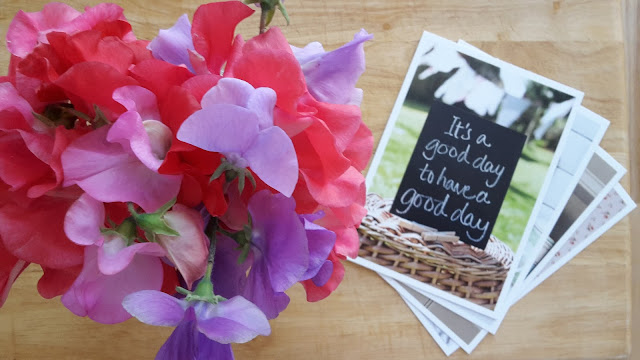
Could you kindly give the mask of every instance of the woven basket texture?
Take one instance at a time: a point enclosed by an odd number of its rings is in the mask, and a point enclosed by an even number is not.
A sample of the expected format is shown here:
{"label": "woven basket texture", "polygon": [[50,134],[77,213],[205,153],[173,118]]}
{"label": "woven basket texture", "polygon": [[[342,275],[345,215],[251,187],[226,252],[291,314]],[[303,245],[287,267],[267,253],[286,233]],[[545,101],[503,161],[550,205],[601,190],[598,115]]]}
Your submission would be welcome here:
{"label": "woven basket texture", "polygon": [[361,245],[359,251],[360,257],[420,281],[489,309],[494,309],[513,259],[513,251],[499,240],[492,236],[484,250],[474,247],[463,242],[451,231],[441,231],[409,222],[390,213],[391,200],[385,200],[375,194],[368,194],[366,206],[368,213],[359,229]]}

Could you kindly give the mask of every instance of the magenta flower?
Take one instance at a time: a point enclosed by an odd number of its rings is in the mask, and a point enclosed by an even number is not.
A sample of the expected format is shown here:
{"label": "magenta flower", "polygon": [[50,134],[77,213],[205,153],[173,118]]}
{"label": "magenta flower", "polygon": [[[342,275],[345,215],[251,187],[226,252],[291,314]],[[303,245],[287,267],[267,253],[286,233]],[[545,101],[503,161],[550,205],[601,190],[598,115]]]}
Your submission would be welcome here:
{"label": "magenta flower", "polygon": [[194,359],[233,359],[230,343],[243,343],[251,340],[259,335],[268,336],[271,331],[269,323],[264,314],[252,303],[240,296],[214,303],[205,301],[188,301],[178,299],[158,291],[141,291],[127,296],[123,301],[123,305],[126,310],[140,321],[146,324],[158,326],[176,326],[175,330],[157,354],[156,359],[171,360]]}
{"label": "magenta flower", "polygon": [[157,172],[171,144],[172,135],[168,127],[159,121],[159,115],[155,95],[148,90],[137,86],[126,86],[115,91],[113,98],[129,110],[122,114],[113,125],[104,126],[81,137],[72,142],[62,155],[62,164],[65,176],[64,186],[76,184],[92,197],[102,202],[133,202],[139,205],[147,212],[152,212],[178,195],[182,175],[164,175]]}
{"label": "magenta flower", "polygon": [[105,220],[105,209],[103,204],[85,193],[73,203],[65,215],[64,230],[69,239],[79,245],[88,246],[95,245],[97,249],[97,265],[100,272],[105,275],[114,275],[126,269],[131,263],[136,255],[146,255],[158,258],[166,256],[165,250],[159,244],[150,242],[127,244],[128,241],[114,231],[109,233],[101,233]]}
{"label": "magenta flower", "polygon": [[273,125],[273,111],[276,101],[276,93],[270,88],[255,88],[245,81],[231,78],[223,78],[203,96],[201,103],[202,109],[194,113],[185,120],[177,134],[178,139],[205,150],[224,154],[226,160],[238,169],[251,168],[265,183],[286,196],[291,196],[298,180],[298,165],[296,153],[291,140],[281,128]]}
{"label": "magenta flower", "polygon": [[292,47],[293,52],[301,66],[305,77],[308,89],[316,100],[323,102],[338,104],[352,104],[359,105],[362,100],[362,89],[354,88],[360,76],[365,70],[365,60],[363,46],[364,42],[374,37],[363,29],[355,35],[353,40],[333,51],[325,52],[320,42],[313,42],[302,48]]}

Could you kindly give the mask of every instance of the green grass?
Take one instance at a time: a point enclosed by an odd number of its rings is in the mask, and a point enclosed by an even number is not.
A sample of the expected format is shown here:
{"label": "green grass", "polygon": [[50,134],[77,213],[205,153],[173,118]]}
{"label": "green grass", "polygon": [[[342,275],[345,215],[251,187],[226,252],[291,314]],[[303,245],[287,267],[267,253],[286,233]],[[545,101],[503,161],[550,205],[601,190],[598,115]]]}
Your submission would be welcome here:
{"label": "green grass", "polygon": [[[505,243],[515,252],[518,246],[542,185],[546,173],[553,157],[553,152],[544,149],[540,143],[533,141],[526,145],[519,160],[511,183],[492,233],[499,239]],[[420,133],[428,115],[428,109],[405,105],[401,110],[393,131],[392,135],[386,148],[369,191],[380,195],[385,198],[394,198]]]}
{"label": "green grass", "polygon": [[391,198],[395,197],[397,191],[421,131],[427,118],[428,112],[414,107],[403,106],[400,112],[391,137],[379,165],[371,187],[369,191],[377,194],[385,198]]}
{"label": "green grass", "polygon": [[496,221],[492,234],[504,242],[515,252],[518,246],[532,210],[535,204],[537,196],[543,184],[544,177],[553,157],[552,152],[540,147],[536,143],[532,142],[524,146],[523,152],[519,160],[500,212]]}

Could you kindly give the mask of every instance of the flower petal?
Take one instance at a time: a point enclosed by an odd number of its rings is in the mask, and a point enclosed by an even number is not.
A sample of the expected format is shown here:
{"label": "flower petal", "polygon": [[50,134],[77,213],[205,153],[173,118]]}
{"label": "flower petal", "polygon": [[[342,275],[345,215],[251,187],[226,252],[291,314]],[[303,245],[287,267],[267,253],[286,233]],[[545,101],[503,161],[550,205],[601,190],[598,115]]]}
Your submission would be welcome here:
{"label": "flower petal", "polygon": [[306,91],[306,86],[303,73],[298,62],[295,58],[281,31],[276,27],[272,27],[265,33],[253,38],[246,43],[242,50],[242,55],[234,63],[229,65],[229,69],[233,77],[247,81],[254,87],[267,87],[273,89],[277,95],[277,106],[286,111],[295,112],[297,101]]}
{"label": "flower petal", "polygon": [[232,349],[231,344],[221,344],[208,338],[203,334],[198,332],[197,356],[194,360],[208,360],[212,359],[219,360],[234,360],[234,357]]}
{"label": "flower petal", "polygon": [[288,305],[290,300],[285,292],[275,291],[269,276],[267,265],[263,262],[255,262],[252,266],[244,288],[242,294],[247,299],[252,302],[265,314],[268,319],[275,319]]}
{"label": "flower petal", "polygon": [[157,235],[157,241],[167,252],[168,257],[178,269],[184,278],[189,289],[195,281],[203,276],[206,268],[208,253],[208,240],[204,232],[204,223],[199,212],[180,204],[175,204],[171,210],[164,215],[164,219],[168,226],[177,231],[181,235],[175,236]]}
{"label": "flower petal", "polygon": [[[309,245],[309,266],[302,279],[306,280],[315,277],[325,264],[325,262],[330,253],[333,248],[336,241],[336,234],[333,232],[325,228],[310,221],[303,216],[301,216],[305,229]],[[333,270],[329,271],[329,276]]]}
{"label": "flower petal", "polygon": [[28,262],[19,259],[12,255],[5,249],[0,238],[0,307],[3,305],[9,294],[10,289],[14,282],[21,273],[29,264]]}
{"label": "flower petal", "polygon": [[241,253],[235,241],[225,236],[219,236],[217,241],[214,265],[212,273],[212,281],[215,285],[215,293],[228,299],[241,294],[246,282],[246,274],[248,269],[252,262],[250,257],[245,260],[242,264],[238,264],[238,259]]}
{"label": "flower petal", "polygon": [[246,107],[248,100],[255,90],[254,87],[245,81],[233,78],[222,78],[217,83],[217,84],[207,91],[202,98],[201,103],[202,107],[205,108],[215,104],[231,104],[247,108]]}
{"label": "flower petal", "polygon": [[339,48],[329,52],[312,56],[311,52],[320,50],[315,45],[300,54],[294,47],[294,53],[302,67],[309,91],[319,101],[336,104],[345,104],[354,103],[358,93],[354,86],[365,69],[365,63],[363,46],[364,42],[374,38],[363,29],[355,35],[353,40]]}
{"label": "flower petal", "polygon": [[120,143],[124,149],[130,149],[138,159],[142,163],[151,170],[157,171],[162,163],[161,159],[156,157],[152,150],[152,144],[143,124],[140,114],[134,111],[127,111],[119,117],[115,123],[111,127],[107,135],[107,141],[113,143]]}
{"label": "flower petal", "polygon": [[[179,324],[159,350],[154,360],[170,360],[197,359],[198,349],[197,341],[198,339],[199,333],[196,328],[196,323],[194,319],[190,321],[184,321]],[[193,309],[188,309],[187,312],[193,312]]]}
{"label": "flower petal", "polygon": [[333,263],[329,260],[325,260],[321,267],[315,276],[311,279],[314,285],[320,287],[326,284],[331,277],[333,270]]}
{"label": "flower petal", "polygon": [[259,126],[261,130],[273,126],[273,113],[277,99],[277,95],[274,90],[266,87],[260,87],[253,92],[247,103],[247,108],[254,111],[257,115],[259,119]]}
{"label": "flower petal", "polygon": [[[298,181],[298,163],[296,153],[291,140],[281,128],[274,126],[261,131],[243,155],[248,162],[250,167],[267,185],[280,192],[285,196],[290,197]],[[274,164],[278,164],[277,168]]]}
{"label": "flower petal", "polygon": [[157,326],[176,326],[182,321],[187,306],[186,302],[159,291],[149,290],[144,290],[127,295],[124,299],[122,305],[127,312],[145,324]]}
{"label": "flower petal", "polygon": [[254,10],[238,1],[227,1],[225,2],[211,3],[199,6],[193,16],[192,37],[195,50],[206,59],[209,70],[214,74],[220,74],[223,65],[229,56],[232,50],[232,42],[236,26],[241,21],[252,14]]}
{"label": "flower petal", "polygon": [[113,99],[125,107],[129,111],[134,111],[138,113],[143,120],[147,120],[151,119],[156,120],[160,120],[160,116],[157,103],[157,99],[154,93],[142,87],[131,85],[118,88],[113,93]]}
{"label": "flower petal", "polygon": [[309,256],[308,243],[304,228],[295,211],[295,201],[280,194],[271,194],[267,189],[254,194],[249,201],[248,208],[252,218],[253,226],[252,246],[256,249],[256,263],[265,263],[268,270],[264,275],[269,277],[274,291],[283,292],[300,279],[307,269],[309,264]]}
{"label": "flower petal", "polygon": [[37,284],[38,293],[45,299],[50,299],[62,295],[67,292],[81,272],[82,270],[82,264],[62,269],[51,269],[53,268],[42,267],[43,273]]}
{"label": "flower petal", "polygon": [[[0,235],[7,250],[14,256],[28,262],[33,262],[49,268],[60,269],[82,264],[83,260],[83,248],[69,240],[64,232],[63,225],[65,215],[73,202],[71,198],[44,196],[36,199],[12,202],[0,207]],[[62,193],[64,195],[74,196],[72,192]]]}
{"label": "flower petal", "polygon": [[103,202],[123,202],[132,201],[139,205],[147,212],[152,212],[176,196],[180,188],[181,175],[167,175],[159,174],[146,166],[136,157],[125,149],[118,143],[109,143],[106,139],[109,128],[105,126],[80,137],[70,144],[62,155],[62,163],[65,175],[65,186],[76,184],[94,198]]}
{"label": "flower petal", "polygon": [[117,274],[127,268],[137,254],[154,256],[159,258],[165,256],[166,252],[158,243],[136,243],[128,247],[122,238],[116,235],[110,236],[104,236],[105,240],[98,252],[98,266],[101,273],[107,275]]}
{"label": "flower petal", "polygon": [[128,295],[143,290],[160,290],[163,280],[163,272],[161,260],[157,257],[141,255],[136,255],[134,259],[126,269],[114,275],[105,275],[99,272],[97,261],[98,246],[86,246],[85,251],[85,259],[82,271],[70,289],[61,298],[63,305],[78,316],[87,316],[98,323],[110,324],[122,322],[131,317],[122,305],[123,299]]}
{"label": "flower petal", "polygon": [[105,215],[105,209],[103,203],[93,198],[85,193],[73,203],[65,215],[64,224],[64,230],[69,239],[75,243],[81,245],[93,245],[102,240],[102,235],[99,229],[104,225]]}
{"label": "flower petal", "polygon": [[68,25],[77,17],[82,14],[70,6],[62,3],[50,3],[45,5],[42,11],[28,13],[20,10],[13,19],[7,31],[7,47],[12,54],[19,57],[24,57],[28,54],[42,41],[46,41],[45,34],[50,31],[71,30]]}
{"label": "flower petal", "polygon": [[267,319],[260,309],[255,305],[241,296],[237,296],[217,304],[217,305],[201,302],[195,305],[198,330],[204,334],[209,338],[222,344],[235,343],[243,343],[251,340],[259,335],[268,336],[271,331],[269,323]]}
{"label": "flower petal", "polygon": [[[332,252],[329,259],[333,264],[333,271],[327,281],[321,286],[315,284],[316,281],[321,282],[319,277],[318,279],[306,280],[301,282],[307,294],[307,301],[311,302],[315,302],[323,299],[330,295],[338,286],[341,282],[344,276],[345,269],[339,258]],[[324,273],[323,277],[327,275]]]}
{"label": "flower petal", "polygon": [[170,29],[160,29],[158,36],[151,41],[149,48],[155,58],[168,62],[175,65],[186,65],[193,73],[193,69],[189,60],[189,50],[194,50],[194,46],[191,37],[191,25],[187,15],[183,14]]}
{"label": "flower petal", "polygon": [[182,141],[208,151],[228,153],[230,152],[241,153],[248,147],[258,133],[258,119],[255,113],[239,106],[227,104],[215,104],[203,109],[195,112],[184,121],[177,134],[177,138]]}
{"label": "flower petal", "polygon": [[360,122],[360,126],[347,146],[343,151],[343,155],[351,161],[353,167],[362,172],[366,167],[371,157],[373,146],[373,136],[371,131],[364,122]]}
{"label": "flower petal", "polygon": [[[114,90],[123,86],[130,85],[137,85],[137,82],[132,78],[121,73],[112,66],[98,62],[81,62],[71,67],[55,81],[55,85],[63,89],[78,111],[83,112],[87,114],[94,115],[93,105],[97,105],[105,114],[108,118],[113,119],[117,117],[116,114],[123,113],[124,107],[115,101],[112,96]],[[90,80],[95,78],[98,73],[100,76],[100,86],[96,86],[95,82]]]}

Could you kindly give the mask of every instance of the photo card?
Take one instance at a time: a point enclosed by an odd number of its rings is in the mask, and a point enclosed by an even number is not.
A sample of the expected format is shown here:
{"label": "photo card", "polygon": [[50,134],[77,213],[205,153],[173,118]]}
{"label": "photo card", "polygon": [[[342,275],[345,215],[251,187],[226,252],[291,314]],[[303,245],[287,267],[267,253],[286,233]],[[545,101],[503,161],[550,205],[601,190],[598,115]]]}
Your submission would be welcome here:
{"label": "photo card", "polygon": [[[406,284],[426,294],[437,296],[490,318],[498,318],[508,307],[506,296],[514,275],[512,264],[517,264],[542,204],[542,197],[549,185],[552,171],[556,166],[575,116],[575,110],[582,100],[583,93],[542,77],[491,59],[484,61],[466,52],[450,41],[425,32],[420,42],[367,175],[367,214],[360,228],[361,244],[358,257],[352,261]],[[483,121],[482,129],[487,129],[485,141],[505,153],[504,159],[517,160],[512,176],[507,176],[506,163],[497,162],[506,168],[496,184],[510,177],[505,195],[498,191],[487,195],[492,204],[501,203],[491,230],[474,246],[465,234],[471,227],[456,227],[455,219],[441,217],[437,223],[413,216],[408,219],[398,214],[402,209],[402,193],[398,194],[413,154],[417,154],[423,128],[426,134],[423,139],[436,137],[425,123],[432,117],[446,124],[445,132],[453,126],[452,134],[460,127],[457,135],[462,136],[466,127],[465,123],[453,124],[453,114],[463,119],[468,115],[442,111],[437,117],[441,103]],[[438,186],[436,172],[446,166],[452,190],[456,184],[473,184],[484,177],[463,171],[474,166],[441,162],[444,158],[442,153],[438,158],[439,168],[434,170],[434,185]],[[487,206],[476,210],[474,221],[491,219],[494,208]],[[500,126],[507,135],[500,137],[490,137]],[[464,194],[464,185],[458,185],[459,196]],[[480,141],[480,135],[470,136],[470,141]],[[483,184],[493,184],[487,176]],[[458,207],[449,209],[451,217]],[[466,147],[462,147],[457,155],[463,154]],[[476,158],[469,155],[468,160],[472,163]],[[449,161],[458,159],[449,155]],[[468,218],[467,225],[475,223]],[[477,230],[483,230],[481,222]]]}

